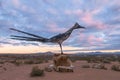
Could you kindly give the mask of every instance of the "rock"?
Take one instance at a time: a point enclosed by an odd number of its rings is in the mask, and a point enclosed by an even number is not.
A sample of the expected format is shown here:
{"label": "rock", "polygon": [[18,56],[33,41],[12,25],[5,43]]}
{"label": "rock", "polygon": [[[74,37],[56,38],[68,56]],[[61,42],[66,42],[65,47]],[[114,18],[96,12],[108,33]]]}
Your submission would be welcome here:
{"label": "rock", "polygon": [[73,72],[73,68],[64,66],[58,66],[57,69],[58,72]]}
{"label": "rock", "polygon": [[49,67],[45,67],[45,71],[50,72],[54,71],[53,70],[53,68]]}
{"label": "rock", "polygon": [[70,59],[69,59],[67,55],[55,55],[53,59],[53,62],[56,67],[59,66],[71,66],[71,64],[72,64]]}
{"label": "rock", "polygon": [[53,58],[54,68],[55,71],[64,72],[73,72],[73,68],[72,63],[68,56],[63,54],[55,54]]}

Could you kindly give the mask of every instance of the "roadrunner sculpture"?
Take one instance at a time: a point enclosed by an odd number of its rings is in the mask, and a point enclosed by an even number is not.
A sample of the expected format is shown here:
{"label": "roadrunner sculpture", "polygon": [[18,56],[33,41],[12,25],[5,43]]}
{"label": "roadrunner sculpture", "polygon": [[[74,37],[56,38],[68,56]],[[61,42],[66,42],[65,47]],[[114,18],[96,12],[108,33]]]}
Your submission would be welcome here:
{"label": "roadrunner sculpture", "polygon": [[11,35],[11,39],[21,40],[30,41],[36,41],[46,43],[47,42],[58,43],[60,47],[61,51],[61,54],[63,54],[62,45],[63,41],[65,41],[70,35],[74,29],[84,28],[86,27],[81,26],[77,23],[75,23],[73,27],[68,30],[64,33],[59,34],[48,39],[49,38],[46,38],[33,34],[19,30],[18,29],[10,28],[11,30],[15,31],[26,34],[30,36],[31,36],[33,37],[29,37],[21,36]]}

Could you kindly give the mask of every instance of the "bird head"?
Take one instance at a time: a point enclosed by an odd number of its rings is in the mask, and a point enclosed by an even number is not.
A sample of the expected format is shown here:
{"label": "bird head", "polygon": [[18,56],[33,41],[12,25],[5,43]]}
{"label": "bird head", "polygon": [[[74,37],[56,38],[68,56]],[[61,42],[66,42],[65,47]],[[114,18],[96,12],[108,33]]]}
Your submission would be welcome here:
{"label": "bird head", "polygon": [[84,29],[86,28],[80,25],[76,22],[77,23],[75,23],[73,28],[75,29],[84,28]]}

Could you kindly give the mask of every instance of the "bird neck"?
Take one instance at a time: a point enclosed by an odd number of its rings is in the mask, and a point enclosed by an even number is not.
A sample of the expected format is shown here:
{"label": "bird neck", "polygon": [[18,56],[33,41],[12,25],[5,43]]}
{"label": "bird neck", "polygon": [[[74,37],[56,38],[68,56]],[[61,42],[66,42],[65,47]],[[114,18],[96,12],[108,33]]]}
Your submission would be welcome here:
{"label": "bird neck", "polygon": [[74,29],[75,28],[71,28],[67,31],[65,32],[71,34]]}

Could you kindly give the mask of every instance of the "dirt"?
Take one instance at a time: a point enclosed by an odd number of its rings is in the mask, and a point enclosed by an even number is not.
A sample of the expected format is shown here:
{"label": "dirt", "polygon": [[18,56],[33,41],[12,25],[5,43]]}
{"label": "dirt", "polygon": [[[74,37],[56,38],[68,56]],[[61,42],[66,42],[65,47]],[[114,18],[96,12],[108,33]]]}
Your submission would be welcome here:
{"label": "dirt", "polygon": [[74,67],[74,72],[64,72],[64,73],[52,71],[53,72],[45,72],[45,75],[41,77],[30,77],[30,73],[34,65],[35,67],[36,65],[39,66],[39,67],[44,69],[47,66],[51,64],[51,62],[47,63],[38,64],[26,65],[28,64],[24,65],[17,66],[11,63],[8,63],[0,64],[1,68],[0,66],[0,80],[120,80],[120,72],[112,71],[110,68],[112,64],[104,64],[107,66],[108,70],[97,69],[89,68],[82,68],[81,66],[85,64],[93,65],[90,63],[85,62],[87,61],[78,61],[73,63]]}

